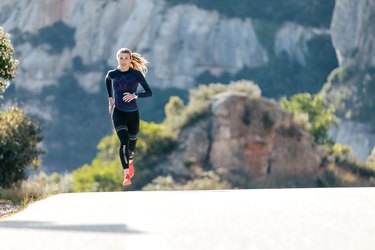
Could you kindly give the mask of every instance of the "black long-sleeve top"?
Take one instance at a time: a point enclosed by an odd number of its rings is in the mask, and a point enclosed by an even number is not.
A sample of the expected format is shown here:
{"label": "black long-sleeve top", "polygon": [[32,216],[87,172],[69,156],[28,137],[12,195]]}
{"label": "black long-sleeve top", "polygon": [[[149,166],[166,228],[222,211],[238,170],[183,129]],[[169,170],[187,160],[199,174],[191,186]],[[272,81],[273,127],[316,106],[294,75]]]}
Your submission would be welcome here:
{"label": "black long-sleeve top", "polygon": [[[110,70],[107,74],[105,79],[108,97],[114,97],[115,103],[116,108],[122,111],[128,112],[138,110],[137,102],[135,98],[129,102],[124,102],[122,98],[123,98],[125,92],[134,93],[140,98],[152,96],[152,92],[146,80],[141,72],[130,67],[128,71],[121,71],[118,69]],[[136,92],[140,83],[144,90],[143,92]]]}

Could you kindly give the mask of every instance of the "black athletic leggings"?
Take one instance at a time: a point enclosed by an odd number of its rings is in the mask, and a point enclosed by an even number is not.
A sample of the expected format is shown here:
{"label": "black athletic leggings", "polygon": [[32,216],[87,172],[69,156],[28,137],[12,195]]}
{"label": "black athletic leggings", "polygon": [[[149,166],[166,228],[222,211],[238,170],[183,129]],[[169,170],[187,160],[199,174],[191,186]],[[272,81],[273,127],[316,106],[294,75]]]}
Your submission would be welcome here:
{"label": "black athletic leggings", "polygon": [[115,106],[112,113],[112,117],[113,125],[119,138],[120,142],[119,154],[123,169],[127,169],[129,166],[129,158],[132,158],[135,150],[138,132],[139,132],[139,114],[138,110],[129,112],[120,111]]}

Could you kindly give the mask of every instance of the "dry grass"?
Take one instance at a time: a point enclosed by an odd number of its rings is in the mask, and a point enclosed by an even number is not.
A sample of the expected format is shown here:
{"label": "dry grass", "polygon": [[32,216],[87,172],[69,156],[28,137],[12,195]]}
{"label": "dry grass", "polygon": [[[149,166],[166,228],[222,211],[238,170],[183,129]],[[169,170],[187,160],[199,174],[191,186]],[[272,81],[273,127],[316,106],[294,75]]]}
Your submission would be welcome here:
{"label": "dry grass", "polygon": [[17,183],[6,189],[0,189],[0,203],[7,204],[15,208],[8,212],[4,215],[0,216],[1,219],[8,217],[25,209],[31,204],[35,202],[46,198],[52,195],[67,192],[71,192],[73,185],[73,181],[70,175],[61,176],[60,174],[54,173],[49,176],[42,172],[38,174],[38,175],[31,179],[25,180],[19,183]]}

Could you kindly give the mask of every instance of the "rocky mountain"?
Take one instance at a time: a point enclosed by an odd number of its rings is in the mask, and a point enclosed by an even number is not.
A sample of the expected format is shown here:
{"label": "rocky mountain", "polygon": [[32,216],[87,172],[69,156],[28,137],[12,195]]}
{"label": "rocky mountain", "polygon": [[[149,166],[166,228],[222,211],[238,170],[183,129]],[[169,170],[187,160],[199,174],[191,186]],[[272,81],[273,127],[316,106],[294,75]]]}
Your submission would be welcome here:
{"label": "rocky mountain", "polygon": [[331,26],[332,41],[335,46],[340,67],[332,72],[325,87],[322,92],[330,102],[335,105],[342,122],[338,128],[331,131],[332,136],[337,142],[349,145],[360,160],[366,160],[372,149],[375,145],[375,107],[374,103],[375,95],[375,30],[374,26],[375,18],[375,1],[371,0],[356,1],[344,0],[337,0],[334,10]]}
{"label": "rocky mountain", "polygon": [[[272,8],[264,8],[264,12],[250,12],[246,17],[247,9],[240,15],[228,14],[219,5],[207,8],[191,1],[187,4],[161,0],[123,0],[111,1],[105,0],[85,1],[71,0],[33,1],[23,0],[17,1],[5,0],[0,3],[0,24],[12,35],[17,59],[21,60],[18,73],[13,85],[6,93],[6,100],[17,100],[25,109],[43,122],[45,134],[43,146],[47,152],[43,163],[47,170],[71,170],[91,160],[95,154],[98,141],[105,135],[111,132],[111,123],[106,114],[106,97],[103,78],[107,71],[116,66],[115,54],[118,48],[127,47],[142,54],[150,61],[148,79],[155,94],[150,100],[140,100],[142,119],[160,121],[164,118],[164,106],[171,94],[186,98],[188,89],[193,86],[214,81],[228,82],[240,78],[253,79],[260,85],[265,96],[277,98],[281,96],[305,91],[318,92],[330,71],[337,66],[331,41],[330,30],[326,20],[330,20],[332,1],[328,1],[327,8],[317,8],[291,0],[278,7],[276,0]],[[284,8],[293,14],[276,15],[275,20],[270,13],[283,13]],[[294,16],[306,12],[304,17]]]}
{"label": "rocky mountain", "polygon": [[[110,1],[46,1],[26,1],[6,1],[3,5],[1,16],[5,16],[4,28],[10,32],[19,31],[23,37],[26,33],[31,36],[18,45],[17,50],[22,63],[17,80],[18,86],[26,88],[31,91],[36,91],[53,83],[67,71],[75,67],[72,59],[77,58],[86,66],[104,64],[111,67],[116,67],[116,61],[115,54],[118,49],[125,46],[141,53],[151,61],[149,79],[158,87],[178,87],[187,88],[195,83],[193,78],[205,70],[217,73],[224,71],[236,72],[244,66],[254,67],[267,63],[267,54],[259,42],[250,19],[242,20],[234,18],[230,19],[223,18],[216,12],[202,10],[193,5],[179,5],[168,8],[163,0],[140,1],[136,0]],[[61,51],[57,51],[53,41],[47,39],[34,46],[30,40],[41,34],[37,32],[44,28],[53,26],[57,22],[63,22],[66,28],[60,27],[61,31],[70,36],[75,44],[71,46],[67,45]],[[98,92],[100,79],[103,72],[93,69],[77,78],[81,86],[88,92]],[[230,55],[226,55],[225,51],[230,51]],[[69,28],[75,32],[68,33]],[[121,14],[116,12],[121,9]]]}
{"label": "rocky mountain", "polygon": [[333,43],[336,50],[340,65],[346,65],[355,64],[360,68],[375,67],[375,39],[374,41],[375,31],[373,24],[375,21],[375,1],[371,0],[354,1],[346,0],[337,0],[336,3],[333,14],[331,26]]}
{"label": "rocky mountain", "polygon": [[178,138],[178,150],[173,151],[164,162],[157,167],[160,172],[171,175],[178,179],[187,179],[194,178],[194,168],[202,168],[208,170],[213,170],[218,173],[235,187],[315,187],[317,180],[321,174],[320,168],[324,153],[314,142],[313,137],[307,132],[296,125],[293,120],[293,114],[283,111],[279,105],[265,98],[259,98],[250,100],[247,94],[239,92],[224,92],[213,97],[209,107],[208,115],[194,124],[182,130]]}

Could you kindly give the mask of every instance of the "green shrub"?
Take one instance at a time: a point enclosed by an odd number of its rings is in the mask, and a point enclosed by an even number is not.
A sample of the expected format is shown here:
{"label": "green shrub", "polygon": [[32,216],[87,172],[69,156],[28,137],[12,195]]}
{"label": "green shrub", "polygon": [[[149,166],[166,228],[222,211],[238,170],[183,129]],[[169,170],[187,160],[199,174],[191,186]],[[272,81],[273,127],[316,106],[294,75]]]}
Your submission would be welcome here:
{"label": "green shrub", "polygon": [[[74,182],[73,190],[77,192],[86,191],[116,191],[123,190],[123,187],[121,186],[123,173],[118,154],[119,146],[119,141],[116,134],[114,133],[103,138],[98,145],[98,152],[95,158],[90,165],[86,164],[74,171],[72,174]],[[165,129],[163,125],[141,121],[139,138],[138,138],[135,157],[135,162],[136,174],[133,183],[128,189],[140,189],[156,177],[157,173],[154,167],[162,161],[164,156],[168,154],[174,147],[174,139]]]}
{"label": "green shrub", "polygon": [[102,162],[98,160],[93,160],[91,166],[87,164],[79,168],[72,173],[73,179],[73,191],[77,192],[90,191],[118,191],[122,190],[121,184],[122,182],[122,168],[120,163],[114,160],[106,162]]}
{"label": "green shrub", "polygon": [[180,98],[176,97],[172,97],[166,107],[166,119],[164,122],[169,129],[176,130],[192,125],[197,121],[205,117],[210,114],[209,108],[210,102],[215,95],[225,92],[239,92],[247,94],[249,100],[254,100],[261,97],[261,93],[260,88],[253,82],[242,80],[237,81],[233,81],[228,84],[214,83],[206,85],[201,85],[194,89],[190,90],[189,103],[185,106]]}
{"label": "green shrub", "polygon": [[0,27],[0,97],[1,99],[1,94],[4,93],[4,92],[9,85],[11,80],[15,77],[16,72],[18,63],[19,63],[18,60],[13,59],[13,55],[14,51],[13,46],[10,40],[10,36],[9,34],[4,32],[4,28]]}
{"label": "green shrub", "polygon": [[322,144],[329,143],[332,141],[328,136],[328,130],[330,127],[338,124],[338,120],[335,116],[335,108],[331,105],[327,105],[323,99],[318,96],[314,96],[307,93],[301,93],[303,94],[298,94],[291,97],[290,100],[284,97],[281,100],[282,107],[286,110],[295,113],[299,114],[301,113],[307,115],[311,134],[314,136],[316,142]]}
{"label": "green shrub", "polygon": [[207,85],[201,85],[196,88],[189,91],[189,103],[185,106],[183,105],[182,100],[176,97],[171,98],[169,102],[166,106],[166,113],[167,117],[165,123],[173,130],[177,130],[189,126],[193,124],[197,121],[209,114],[209,100],[215,95],[219,93],[225,92],[227,90],[227,86],[223,84],[211,84]]}
{"label": "green shrub", "polygon": [[[331,180],[336,180],[336,182],[342,184],[349,181],[352,185],[357,183],[359,185],[368,185],[372,182],[374,184],[373,180],[375,176],[375,166],[368,161],[364,162],[358,160],[347,145],[333,144],[327,144],[323,146],[325,151],[325,155],[324,164],[326,168],[326,177],[332,177]],[[346,174],[340,174],[340,172],[346,172]]]}
{"label": "green shrub", "polygon": [[261,96],[261,90],[257,84],[255,82],[246,80],[239,80],[235,81],[231,81],[229,85],[228,86],[228,90],[231,91],[246,93],[250,100],[255,100],[260,98]]}
{"label": "green shrub", "polygon": [[23,111],[15,107],[13,107],[3,112],[0,112],[0,187],[9,187],[14,183],[23,180],[27,178],[27,168],[30,164],[36,167],[40,164],[39,160],[39,156],[43,153],[41,149],[38,148],[38,143],[42,141],[41,130],[40,125],[33,120],[27,117]]}
{"label": "green shrub", "polygon": [[11,187],[7,188],[0,189],[0,199],[10,200],[17,204],[24,203],[28,203],[24,201],[37,200],[48,195],[60,193],[71,192],[73,183],[72,176],[68,174],[62,175],[56,172],[49,175],[41,171],[39,174],[28,179],[13,184]]}
{"label": "green shrub", "polygon": [[324,148],[326,153],[326,157],[330,158],[330,161],[336,163],[341,163],[353,161],[355,157],[354,156],[351,152],[350,147],[346,145],[338,144],[326,144],[322,146]]}
{"label": "green shrub", "polygon": [[165,111],[166,117],[163,123],[168,127],[174,130],[179,129],[177,128],[181,127],[182,122],[181,118],[185,109],[185,106],[182,99],[180,97],[176,96],[171,96],[168,103],[167,103],[165,107]]}
{"label": "green shrub", "polygon": [[184,184],[177,183],[171,176],[160,176],[156,178],[149,184],[142,189],[149,191],[162,190],[204,190],[227,189],[232,189],[231,185],[227,182],[220,179],[220,177],[215,173],[211,171],[201,173],[201,175],[194,179],[189,181]]}

